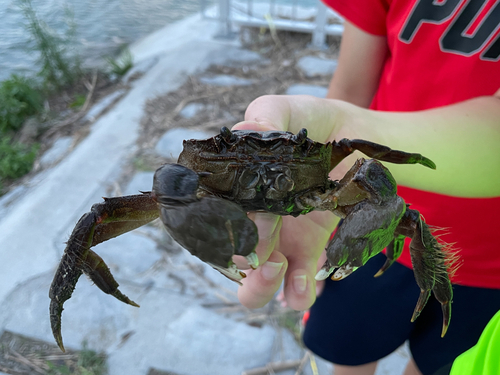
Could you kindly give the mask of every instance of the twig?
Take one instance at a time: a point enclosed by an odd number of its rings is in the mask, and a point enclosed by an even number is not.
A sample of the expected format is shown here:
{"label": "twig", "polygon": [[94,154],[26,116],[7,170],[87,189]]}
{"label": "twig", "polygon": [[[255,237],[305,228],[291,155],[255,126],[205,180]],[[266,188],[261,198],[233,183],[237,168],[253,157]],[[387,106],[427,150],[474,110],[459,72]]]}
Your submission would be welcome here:
{"label": "twig", "polygon": [[77,354],[53,354],[55,355],[51,355],[43,356],[44,361],[45,360],[52,361],[58,360],[62,360],[77,359],[79,355]]}
{"label": "twig", "polygon": [[308,351],[306,351],[295,373],[295,375],[301,375],[304,367],[308,359],[310,359],[311,353]]}
{"label": "twig", "polygon": [[49,137],[60,129],[76,122],[83,118],[89,105],[96,86],[97,78],[97,72],[94,72],[92,80],[92,85],[86,82],[86,86],[89,91],[87,95],[86,99],[81,109],[76,113],[67,119],[50,128],[44,135],[45,138]]}
{"label": "twig", "polygon": [[277,34],[277,30],[272,18],[273,17],[269,14],[265,14],[264,17],[266,21],[267,21],[271,36],[276,45],[280,48],[282,47],[281,41],[280,40]]}
{"label": "twig", "polygon": [[294,368],[300,365],[301,360],[290,360],[288,361],[276,362],[267,364],[265,367],[261,367],[252,369],[242,372],[242,375],[266,375],[270,372],[276,372],[283,371]]}
{"label": "twig", "polygon": [[86,86],[89,91],[86,98],[85,102],[80,111],[81,112],[82,112],[86,111],[88,106],[90,102],[96,86],[97,78],[97,71],[94,71],[92,79],[92,83],[89,88],[89,86],[87,82],[86,81]]}
{"label": "twig", "polygon": [[40,367],[36,365],[31,361],[14,350],[10,348],[10,351],[15,355],[13,356],[7,353],[5,354],[5,358],[14,360],[15,361],[28,366],[38,372],[42,374],[45,374],[45,370]]}

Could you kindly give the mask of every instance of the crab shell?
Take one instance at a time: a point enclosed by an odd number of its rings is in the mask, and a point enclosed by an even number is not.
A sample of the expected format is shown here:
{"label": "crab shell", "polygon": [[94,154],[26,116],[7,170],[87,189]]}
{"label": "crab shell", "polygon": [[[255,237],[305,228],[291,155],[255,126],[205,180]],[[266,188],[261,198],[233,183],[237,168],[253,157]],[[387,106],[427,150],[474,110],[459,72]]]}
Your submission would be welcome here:
{"label": "crab shell", "polygon": [[309,212],[312,208],[296,205],[296,198],[312,190],[323,190],[333,184],[328,178],[331,167],[332,143],[323,144],[307,138],[307,132],[304,128],[296,135],[290,132],[280,132],[276,131],[260,132],[239,130],[227,131],[223,129],[219,135],[205,140],[186,140],[183,144],[184,148],[179,157],[178,163],[200,174],[200,189],[212,195],[233,201],[247,211],[256,211],[261,210],[281,215],[291,215],[296,216]]}

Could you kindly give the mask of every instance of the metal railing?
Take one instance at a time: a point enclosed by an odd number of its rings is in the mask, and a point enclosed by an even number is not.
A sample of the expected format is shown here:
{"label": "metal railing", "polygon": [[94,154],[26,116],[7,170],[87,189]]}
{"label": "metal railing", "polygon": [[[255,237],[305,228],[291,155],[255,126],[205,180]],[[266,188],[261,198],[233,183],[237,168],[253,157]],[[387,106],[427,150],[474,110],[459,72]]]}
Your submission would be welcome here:
{"label": "metal railing", "polygon": [[341,17],[318,0],[310,2],[311,6],[299,5],[297,0],[282,1],[278,4],[276,0],[269,0],[261,2],[250,0],[216,0],[214,5],[209,6],[206,0],[200,0],[202,15],[206,18],[217,19],[219,23],[219,36],[228,37],[232,34],[235,26],[244,26],[274,28],[278,30],[284,30],[312,33],[312,46],[319,48],[324,47],[327,35],[341,35],[343,31],[343,21]]}

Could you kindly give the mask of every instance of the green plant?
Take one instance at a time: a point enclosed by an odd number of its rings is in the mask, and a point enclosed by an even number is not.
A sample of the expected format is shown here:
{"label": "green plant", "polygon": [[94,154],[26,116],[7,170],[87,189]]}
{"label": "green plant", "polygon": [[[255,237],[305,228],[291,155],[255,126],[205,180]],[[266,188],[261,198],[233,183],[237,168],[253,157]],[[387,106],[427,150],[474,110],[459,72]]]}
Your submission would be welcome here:
{"label": "green plant", "polygon": [[87,344],[83,343],[83,349],[78,353],[78,357],[76,365],[73,362],[72,364],[56,365],[49,361],[46,362],[49,367],[48,375],[103,375],[107,374],[106,356],[105,356],[87,348]]}
{"label": "green plant", "polygon": [[0,134],[10,131],[15,131],[19,129],[27,117],[36,114],[42,109],[42,98],[38,89],[34,81],[24,77],[13,74],[10,78],[0,83]]}
{"label": "green plant", "polygon": [[85,104],[87,96],[87,95],[82,94],[78,94],[74,97],[76,98],[68,105],[72,108],[77,108],[81,107]]}
{"label": "green plant", "polygon": [[31,170],[35,159],[38,148],[38,145],[27,146],[13,141],[8,136],[2,136],[0,140],[0,181],[8,179],[13,179],[21,177]]}
{"label": "green plant", "polygon": [[80,61],[77,55],[69,53],[69,46],[75,45],[76,25],[73,20],[73,16],[70,10],[66,7],[66,23],[68,26],[65,35],[60,35],[50,28],[46,23],[39,19],[31,4],[31,0],[18,0],[18,3],[27,21],[26,28],[31,36],[32,49],[36,50],[40,55],[38,62],[40,65],[40,70],[39,74],[49,88],[57,88],[73,82],[81,75],[81,70]]}
{"label": "green plant", "polygon": [[116,59],[110,58],[107,59],[109,66],[110,64],[110,69],[111,73],[120,76],[126,75],[127,71],[131,69],[133,65],[133,57],[130,51],[127,48],[120,56],[120,57]]}
{"label": "green plant", "polygon": [[107,373],[107,369],[105,356],[87,348],[87,344],[83,342],[83,348],[79,355],[78,363],[78,367],[82,375],[102,375]]}

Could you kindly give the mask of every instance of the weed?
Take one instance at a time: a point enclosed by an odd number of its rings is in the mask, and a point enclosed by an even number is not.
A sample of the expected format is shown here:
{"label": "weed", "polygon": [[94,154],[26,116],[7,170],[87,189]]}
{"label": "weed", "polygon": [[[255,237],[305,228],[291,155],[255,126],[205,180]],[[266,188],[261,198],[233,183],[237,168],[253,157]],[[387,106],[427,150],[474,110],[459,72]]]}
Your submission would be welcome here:
{"label": "weed", "polygon": [[87,348],[87,344],[83,343],[83,348],[78,354],[76,366],[73,362],[68,364],[56,365],[48,360],[47,363],[49,369],[46,375],[103,375],[107,374],[107,368],[105,356]]}
{"label": "weed", "polygon": [[27,117],[38,113],[42,108],[42,97],[33,80],[13,74],[10,78],[0,83],[0,134],[11,131],[15,131],[19,129]]}
{"label": "weed", "polygon": [[71,11],[67,7],[66,12],[66,23],[68,26],[65,36],[59,35],[44,22],[38,18],[36,12],[33,8],[30,0],[17,0],[23,14],[27,20],[26,30],[31,34],[30,40],[32,45],[32,49],[36,51],[40,54],[38,61],[40,65],[40,70],[39,74],[44,81],[44,84],[50,89],[56,89],[75,81],[82,74],[80,63],[78,56],[70,56],[68,50],[68,46],[74,44],[76,28]]}
{"label": "weed", "polygon": [[29,146],[12,141],[9,136],[3,136],[0,140],[0,182],[3,180],[19,178],[30,171],[33,165],[36,155],[38,149],[38,145]]}
{"label": "weed", "polygon": [[72,108],[78,108],[82,107],[85,103],[87,98],[87,95],[83,94],[76,94],[76,95],[73,101],[68,105]]}
{"label": "weed", "polygon": [[107,59],[110,69],[111,73],[118,76],[122,76],[126,74],[128,70],[132,69],[133,63],[133,57],[130,51],[127,48],[121,55],[118,59],[109,58]]}

